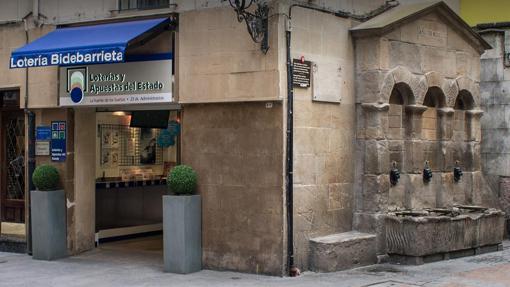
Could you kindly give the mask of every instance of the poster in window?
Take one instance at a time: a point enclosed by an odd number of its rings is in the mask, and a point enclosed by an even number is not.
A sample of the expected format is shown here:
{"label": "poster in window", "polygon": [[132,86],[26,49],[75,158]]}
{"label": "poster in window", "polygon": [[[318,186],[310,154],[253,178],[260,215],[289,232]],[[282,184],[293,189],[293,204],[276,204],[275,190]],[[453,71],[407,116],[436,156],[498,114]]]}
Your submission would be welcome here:
{"label": "poster in window", "polygon": [[101,143],[102,148],[110,148],[111,146],[111,131],[109,130],[102,130]]}
{"label": "poster in window", "polygon": [[101,165],[104,167],[109,167],[111,164],[111,154],[110,150],[106,149],[103,149],[101,157]]}
{"label": "poster in window", "polygon": [[120,142],[119,144],[120,138],[119,131],[117,130],[113,130],[110,135],[110,143],[112,148],[119,148]]}
{"label": "poster in window", "polygon": [[140,134],[140,164],[155,164],[156,160],[156,144],[157,140],[151,129],[146,128],[142,128]]}
{"label": "poster in window", "polygon": [[117,166],[119,165],[119,155],[118,150],[115,149],[111,151],[111,165],[116,167]]}
{"label": "poster in window", "polygon": [[136,148],[136,138],[131,138],[131,137],[126,139],[126,152],[125,150],[126,156],[132,156],[134,157],[136,153],[135,154]]}

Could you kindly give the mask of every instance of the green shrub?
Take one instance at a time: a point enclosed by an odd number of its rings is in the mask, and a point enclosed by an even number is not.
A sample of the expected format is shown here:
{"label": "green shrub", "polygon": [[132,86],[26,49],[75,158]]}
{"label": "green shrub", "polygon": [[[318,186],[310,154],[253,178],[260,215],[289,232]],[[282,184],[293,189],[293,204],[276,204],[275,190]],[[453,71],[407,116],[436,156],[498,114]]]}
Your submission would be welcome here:
{"label": "green shrub", "polygon": [[197,175],[195,171],[191,167],[184,165],[180,165],[173,168],[169,173],[167,179],[167,185],[171,191],[177,195],[186,195],[193,194],[195,191],[197,183]]}
{"label": "green shrub", "polygon": [[42,191],[46,191],[57,190],[59,183],[59,174],[57,169],[53,166],[45,164],[46,165],[41,165],[36,168],[33,173],[32,178],[34,184],[37,190]]}

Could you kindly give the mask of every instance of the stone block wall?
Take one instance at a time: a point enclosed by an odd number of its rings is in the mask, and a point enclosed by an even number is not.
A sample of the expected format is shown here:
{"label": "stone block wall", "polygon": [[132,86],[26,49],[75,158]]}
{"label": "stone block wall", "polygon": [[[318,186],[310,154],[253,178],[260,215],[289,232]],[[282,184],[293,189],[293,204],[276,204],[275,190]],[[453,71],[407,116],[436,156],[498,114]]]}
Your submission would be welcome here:
{"label": "stone block wall", "polygon": [[[19,88],[21,99],[25,94],[25,69],[9,69],[10,57],[12,51],[26,44],[26,40],[24,36],[25,32],[23,23],[17,23],[15,24],[8,24],[0,26],[0,61],[3,65],[0,65],[0,75],[2,75],[0,82],[0,88],[4,89],[13,88]],[[24,102],[22,99],[23,102],[19,104],[22,108]]]}
{"label": "stone block wall", "polygon": [[[294,224],[295,258],[296,266],[302,270],[308,270],[309,258],[309,238],[352,230],[352,193],[354,178],[354,172],[352,163],[354,150],[353,142],[355,125],[353,79],[353,54],[352,41],[347,30],[351,27],[351,21],[309,9],[294,7],[292,13],[292,58],[298,59],[302,57],[316,65],[318,70],[333,66],[341,69],[340,78],[334,82],[340,86],[335,90],[341,97],[341,103],[318,102],[313,100],[318,93],[328,90],[327,85],[332,82],[315,76],[310,88],[294,88]],[[323,88],[318,91],[317,86]]]}
{"label": "stone block wall", "polygon": [[264,55],[260,50],[260,44],[254,43],[249,35],[244,22],[238,23],[235,13],[231,7],[184,12],[180,14],[177,47],[178,52],[177,56],[178,68],[177,75],[179,103],[229,102],[275,100],[281,100],[280,91],[285,85],[280,83],[280,77],[285,73],[285,68],[279,69],[280,50],[282,38],[280,32],[279,17],[270,17],[269,22],[269,51]]}
{"label": "stone block wall", "polygon": [[[20,88],[20,107],[25,107],[26,69],[9,69],[11,52],[18,48],[23,46],[29,42],[33,41],[55,29],[55,26],[49,25],[44,25],[40,27],[33,27],[32,21],[27,21],[28,31],[26,34],[23,22],[0,25],[0,64],[0,75],[2,75],[0,82],[0,89]],[[58,88],[57,83],[57,67],[42,67],[40,68],[30,68],[28,71],[29,97],[28,104],[29,108],[54,108],[58,106],[57,101]]]}
{"label": "stone block wall", "polygon": [[[456,26],[447,20],[440,13],[430,12],[381,35],[367,34],[358,37],[355,33],[357,125],[356,182],[362,183],[355,187],[355,202],[354,229],[378,233],[378,250],[384,253],[384,234],[379,214],[396,209],[416,209],[446,207],[456,204],[492,204],[494,196],[482,183],[480,161],[480,118],[483,113],[480,109],[479,75],[481,50],[467,40]],[[400,182],[393,187],[389,181],[389,174],[394,161],[401,173]],[[457,160],[465,173],[460,182],[453,181],[453,170]],[[426,160],[434,173],[430,182],[424,182],[422,174]]]}
{"label": "stone block wall", "polygon": [[280,103],[274,103],[273,108],[266,108],[264,102],[252,103],[202,104],[185,105],[183,109],[182,124],[182,162],[194,168],[198,175],[198,191],[202,198],[202,227],[203,265],[205,269],[226,270],[234,270],[244,272],[282,275],[285,267],[284,206],[284,149],[283,108]]}
{"label": "stone block wall", "polygon": [[510,176],[510,94],[507,88],[510,84],[510,68],[504,67],[503,60],[504,52],[504,34],[498,33],[482,34],[490,42],[494,49],[487,51],[482,57],[481,89],[482,101],[482,107],[486,113],[482,120],[482,136],[484,141],[482,147],[483,162],[485,171],[489,174],[501,176]]}
{"label": "stone block wall", "polygon": [[481,83],[480,81],[481,97],[481,106],[485,113],[481,123],[481,131],[482,143],[480,148],[482,155],[481,163],[485,175],[488,180],[501,197],[501,203],[508,218],[510,211],[510,189],[506,183],[510,174],[510,89],[510,67],[505,66],[505,58],[508,52],[510,30],[506,29],[505,31],[501,31],[483,32],[482,36],[490,43],[493,49],[487,50],[482,56]]}

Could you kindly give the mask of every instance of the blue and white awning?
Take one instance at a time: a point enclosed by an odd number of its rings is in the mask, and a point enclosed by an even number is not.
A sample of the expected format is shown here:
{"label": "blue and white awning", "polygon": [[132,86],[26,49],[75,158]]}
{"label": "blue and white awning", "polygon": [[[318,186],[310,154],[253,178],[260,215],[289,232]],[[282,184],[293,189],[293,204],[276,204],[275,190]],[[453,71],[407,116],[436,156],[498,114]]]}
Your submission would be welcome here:
{"label": "blue and white awning", "polygon": [[159,18],[153,19],[94,25],[63,28],[59,28],[12,52],[10,62],[10,68],[18,68],[37,67],[55,65],[81,65],[125,62],[125,51],[130,45],[145,41],[153,37],[167,27],[170,22],[169,18]]}

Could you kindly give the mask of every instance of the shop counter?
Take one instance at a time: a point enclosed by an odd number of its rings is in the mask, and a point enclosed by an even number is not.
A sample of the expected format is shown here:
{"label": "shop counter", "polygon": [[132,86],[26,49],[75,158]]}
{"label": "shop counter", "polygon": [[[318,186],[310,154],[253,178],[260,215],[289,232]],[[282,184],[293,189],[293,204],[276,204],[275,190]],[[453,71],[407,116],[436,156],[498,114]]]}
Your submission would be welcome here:
{"label": "shop counter", "polygon": [[161,230],[162,216],[162,197],[167,191],[166,180],[162,179],[154,180],[130,181],[125,181],[110,178],[96,181],[96,237],[96,241],[105,237],[114,237]]}

